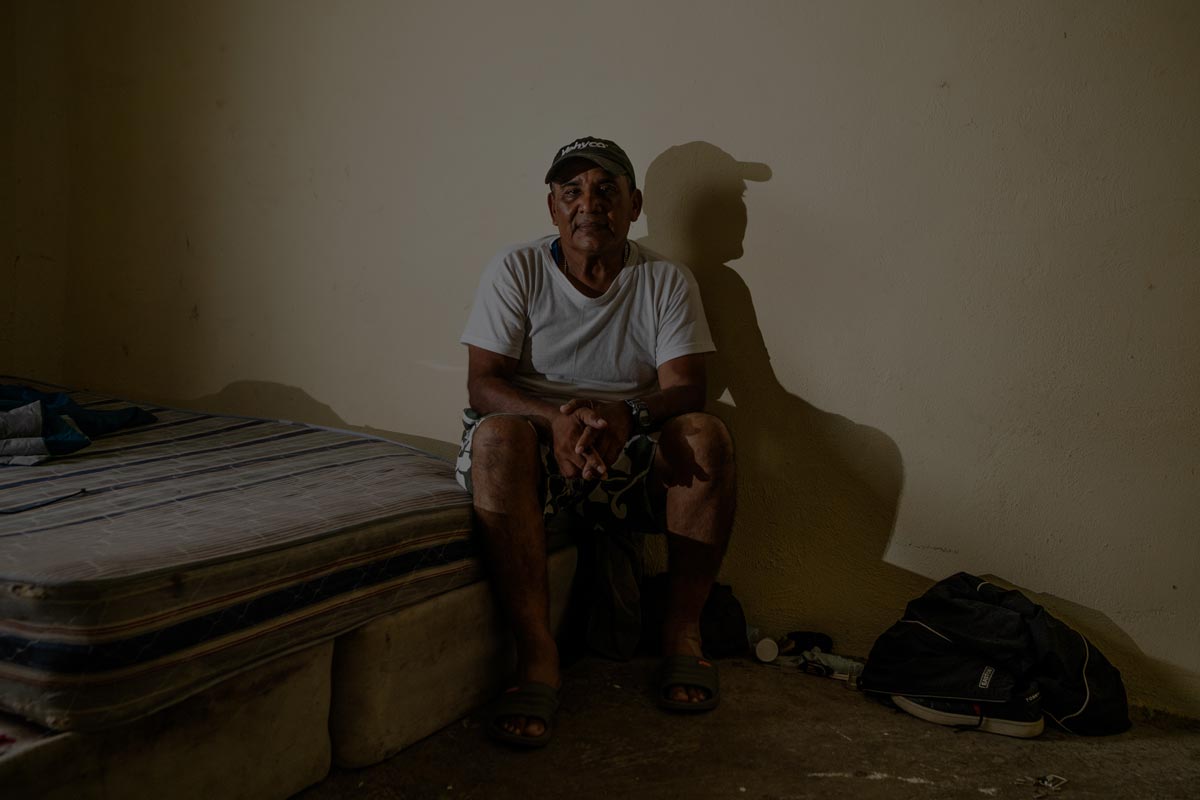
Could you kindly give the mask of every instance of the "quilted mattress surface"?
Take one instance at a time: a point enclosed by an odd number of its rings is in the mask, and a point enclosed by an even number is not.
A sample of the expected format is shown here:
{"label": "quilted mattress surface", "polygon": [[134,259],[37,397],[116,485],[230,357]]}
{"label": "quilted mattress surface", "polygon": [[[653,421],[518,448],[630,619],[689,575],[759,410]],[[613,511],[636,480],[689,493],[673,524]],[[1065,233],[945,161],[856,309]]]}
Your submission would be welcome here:
{"label": "quilted mattress surface", "polygon": [[[481,573],[470,536],[470,500],[454,481],[451,464],[413,449],[381,439],[297,424],[150,407],[158,422],[102,436],[80,452],[30,467],[0,467],[0,707],[57,730],[100,728],[132,719],[171,704],[249,666],[345,632],[371,618],[478,579]],[[117,408],[123,401],[75,391],[72,399],[89,409]]]}

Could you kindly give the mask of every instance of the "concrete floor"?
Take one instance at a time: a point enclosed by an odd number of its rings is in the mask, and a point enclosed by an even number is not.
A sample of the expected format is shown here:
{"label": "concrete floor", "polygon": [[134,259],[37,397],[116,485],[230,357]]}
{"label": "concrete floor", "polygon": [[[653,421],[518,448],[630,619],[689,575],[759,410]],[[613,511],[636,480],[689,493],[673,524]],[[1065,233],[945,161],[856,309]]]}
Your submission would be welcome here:
{"label": "concrete floor", "polygon": [[[362,770],[335,770],[325,781],[297,796],[306,800],[345,798],[421,800],[427,798],[651,798],[1021,798],[1200,798],[1200,723],[1161,715],[1136,714],[1134,729],[1116,737],[1081,738],[1049,729],[1038,739],[1021,740],[936,726],[881,705],[835,681],[737,659],[720,661],[723,700],[716,712],[696,717],[671,716],[656,708],[648,689],[656,662],[647,658],[620,664],[587,658],[567,670],[555,738],[544,751],[512,752],[485,739],[480,714],[453,724],[384,763]],[[1035,782],[1050,773],[1068,780],[1054,791]]]}

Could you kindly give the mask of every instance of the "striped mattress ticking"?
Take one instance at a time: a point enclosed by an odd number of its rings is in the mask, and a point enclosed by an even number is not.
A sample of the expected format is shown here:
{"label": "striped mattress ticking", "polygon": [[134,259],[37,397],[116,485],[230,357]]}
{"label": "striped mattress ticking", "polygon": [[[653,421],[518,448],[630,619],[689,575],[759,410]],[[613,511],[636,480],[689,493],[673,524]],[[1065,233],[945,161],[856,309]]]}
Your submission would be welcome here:
{"label": "striped mattress ticking", "polygon": [[[158,421],[103,436],[78,453],[26,467],[0,467],[0,707],[57,730],[97,729],[132,719],[173,703],[252,665],[338,635],[372,618],[480,578],[471,538],[470,497],[456,485],[451,464],[413,449],[376,438],[297,424],[150,407]],[[126,403],[84,392],[71,392],[74,401],[91,409],[116,408]]]}

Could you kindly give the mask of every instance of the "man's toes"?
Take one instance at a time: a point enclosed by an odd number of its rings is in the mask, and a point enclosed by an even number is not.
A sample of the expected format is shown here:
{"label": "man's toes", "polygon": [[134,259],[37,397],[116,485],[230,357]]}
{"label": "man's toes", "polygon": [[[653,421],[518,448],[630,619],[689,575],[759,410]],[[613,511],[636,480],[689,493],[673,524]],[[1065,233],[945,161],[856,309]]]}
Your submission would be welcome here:
{"label": "man's toes", "polygon": [[533,717],[514,716],[504,719],[501,723],[501,728],[507,732],[512,734],[534,738],[538,737],[544,734],[546,730],[545,722],[539,718]]}
{"label": "man's toes", "polygon": [[709,699],[708,692],[703,688],[691,686],[677,685],[671,687],[668,693],[669,699],[674,702],[693,703],[698,703],[703,702]]}

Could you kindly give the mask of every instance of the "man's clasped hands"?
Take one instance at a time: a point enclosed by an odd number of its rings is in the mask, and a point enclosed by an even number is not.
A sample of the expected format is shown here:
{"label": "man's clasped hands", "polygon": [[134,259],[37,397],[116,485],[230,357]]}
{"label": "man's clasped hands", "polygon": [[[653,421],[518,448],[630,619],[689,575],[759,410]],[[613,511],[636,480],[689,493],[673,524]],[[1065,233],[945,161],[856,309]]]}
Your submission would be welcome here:
{"label": "man's clasped hands", "polygon": [[573,399],[559,407],[560,414],[552,420],[553,451],[562,476],[569,479],[581,477],[588,480],[605,476],[608,468],[621,453],[633,430],[633,423],[629,407],[622,401],[599,403],[586,399]]}

